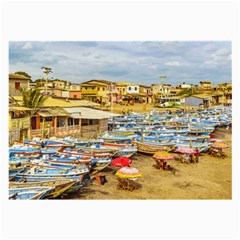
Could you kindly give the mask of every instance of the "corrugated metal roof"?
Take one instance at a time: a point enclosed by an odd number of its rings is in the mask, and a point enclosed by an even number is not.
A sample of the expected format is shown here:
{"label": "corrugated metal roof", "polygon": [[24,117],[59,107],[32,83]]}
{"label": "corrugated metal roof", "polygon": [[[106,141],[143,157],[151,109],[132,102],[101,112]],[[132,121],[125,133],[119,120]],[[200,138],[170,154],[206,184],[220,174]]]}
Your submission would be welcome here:
{"label": "corrugated metal roof", "polygon": [[67,112],[71,114],[71,116],[69,117],[75,116],[80,113],[81,115],[82,116],[78,118],[85,119],[107,119],[113,116],[119,116],[119,114],[108,112],[94,109],[82,107],[76,107],[74,108],[64,108]]}
{"label": "corrugated metal roof", "polygon": [[44,117],[53,116],[70,116],[70,114],[66,111],[63,109],[59,107],[59,108],[52,109],[50,108],[42,109],[39,111],[38,112],[39,115]]}
{"label": "corrugated metal roof", "polygon": [[70,100],[68,101],[78,106],[89,106],[87,107],[96,106],[100,106],[100,104],[85,100]]}

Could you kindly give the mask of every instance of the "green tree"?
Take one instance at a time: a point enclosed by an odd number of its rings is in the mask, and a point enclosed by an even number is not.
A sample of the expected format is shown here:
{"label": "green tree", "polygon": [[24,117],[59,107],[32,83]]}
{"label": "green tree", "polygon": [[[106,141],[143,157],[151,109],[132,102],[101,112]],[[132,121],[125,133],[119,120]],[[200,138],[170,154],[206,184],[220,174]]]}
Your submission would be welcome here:
{"label": "green tree", "polygon": [[13,73],[15,74],[22,75],[28,78],[32,78],[31,77],[28,73],[20,71]]}
{"label": "green tree", "polygon": [[32,109],[31,114],[32,115],[33,115],[42,107],[44,102],[45,102],[48,97],[41,94],[41,93],[39,89],[31,89],[27,90],[23,88],[20,88],[20,92],[22,93],[24,106]]}

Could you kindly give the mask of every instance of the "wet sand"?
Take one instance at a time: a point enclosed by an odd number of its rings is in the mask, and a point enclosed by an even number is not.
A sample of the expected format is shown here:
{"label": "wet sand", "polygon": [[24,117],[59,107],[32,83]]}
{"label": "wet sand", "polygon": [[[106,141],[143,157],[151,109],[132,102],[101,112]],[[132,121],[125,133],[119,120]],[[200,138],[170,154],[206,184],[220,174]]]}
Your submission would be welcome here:
{"label": "wet sand", "polygon": [[157,169],[153,167],[154,163],[155,163],[151,156],[136,153],[132,158],[133,162],[131,166],[139,169],[142,173],[142,177],[136,181],[142,186],[132,192],[117,189],[117,179],[113,172],[112,167],[108,167],[103,171],[98,174],[105,175],[108,182],[103,185],[99,185],[95,179],[89,186],[80,189],[78,193],[77,193],[67,198],[82,200],[102,200],[106,199],[111,200],[115,199],[128,200],[146,199],[147,200],[154,199],[163,200],[206,199],[232,199],[232,151],[231,147],[232,139],[231,127],[228,131],[224,128],[218,128],[214,133],[215,138],[220,138],[230,147],[223,151],[227,154],[226,158],[222,159],[210,156],[209,154],[205,153],[200,155],[199,163],[184,164],[174,160],[168,161],[170,165],[174,167],[178,170],[175,175],[170,172]]}

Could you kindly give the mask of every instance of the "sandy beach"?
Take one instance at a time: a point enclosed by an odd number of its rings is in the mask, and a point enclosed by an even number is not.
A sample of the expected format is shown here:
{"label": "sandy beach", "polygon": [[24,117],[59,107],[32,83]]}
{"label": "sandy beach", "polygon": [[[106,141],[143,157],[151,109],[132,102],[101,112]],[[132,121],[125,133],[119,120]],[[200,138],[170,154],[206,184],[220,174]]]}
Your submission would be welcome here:
{"label": "sandy beach", "polygon": [[210,200],[221,199],[232,199],[232,152],[231,148],[232,138],[231,128],[227,130],[224,128],[218,128],[214,133],[215,138],[221,138],[229,147],[228,149],[224,150],[227,155],[227,157],[223,159],[213,157],[206,153],[200,155],[199,163],[184,164],[174,160],[169,161],[169,164],[177,169],[175,176],[170,172],[157,169],[153,167],[154,161],[151,156],[136,153],[132,158],[133,162],[131,166],[139,169],[142,173],[142,177],[136,181],[142,186],[132,192],[117,189],[117,179],[113,172],[112,167],[108,167],[103,171],[98,174],[101,175],[105,175],[108,182],[103,185],[99,185],[95,179],[89,186],[83,188],[77,193],[71,196],[68,196],[68,199],[88,200],[102,200],[106,199],[111,200],[116,199],[127,200],[134,199],[132,200],[143,199],[148,200],[153,199],[163,200],[206,199]]}

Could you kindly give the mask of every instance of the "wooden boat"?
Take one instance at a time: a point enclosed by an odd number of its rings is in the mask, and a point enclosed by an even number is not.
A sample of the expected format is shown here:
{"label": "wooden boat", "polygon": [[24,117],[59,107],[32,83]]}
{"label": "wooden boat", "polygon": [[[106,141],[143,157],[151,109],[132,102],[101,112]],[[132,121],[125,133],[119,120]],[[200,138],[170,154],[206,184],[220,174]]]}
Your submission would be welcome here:
{"label": "wooden boat", "polygon": [[82,187],[87,185],[90,181],[91,180],[89,174],[88,175],[84,175],[82,179],[80,180],[74,180],[61,178],[53,180],[44,181],[30,182],[11,182],[9,183],[9,187],[10,189],[15,188],[37,187],[43,187],[43,186],[47,187],[51,187],[54,189],[53,190],[46,194],[45,198],[49,199],[56,198],[64,194],[65,195],[71,193],[72,193],[78,190]]}
{"label": "wooden boat", "polygon": [[89,172],[89,169],[84,168],[80,169],[76,169],[74,168],[70,169],[66,169],[49,166],[39,165],[35,165],[29,168],[28,168],[23,172],[19,173],[15,175],[15,181],[25,181],[23,180],[32,181],[55,180],[53,179],[57,178],[66,178],[74,180],[80,180],[84,174]]}
{"label": "wooden boat", "polygon": [[120,148],[118,151],[114,156],[117,157],[128,157],[128,158],[135,154],[137,151],[137,147],[133,146],[126,146],[128,147]]}
{"label": "wooden boat", "polygon": [[106,157],[110,157],[114,154],[112,154],[108,152],[89,152],[89,151],[87,152],[83,150],[79,149],[80,150],[68,150],[70,151],[64,150],[60,150],[57,152],[61,155],[70,156],[79,157],[81,159],[88,159],[92,157],[98,157],[96,158]]}
{"label": "wooden boat", "polygon": [[9,199],[14,200],[27,200],[40,199],[44,199],[48,193],[49,194],[53,189],[53,187],[47,187],[43,186],[45,187],[33,187],[17,188],[9,189]]}
{"label": "wooden boat", "polygon": [[138,152],[151,155],[155,153],[155,152],[162,151],[173,151],[175,148],[175,144],[173,143],[164,143],[164,144],[149,142],[140,142],[134,141],[133,144],[135,144]]}

